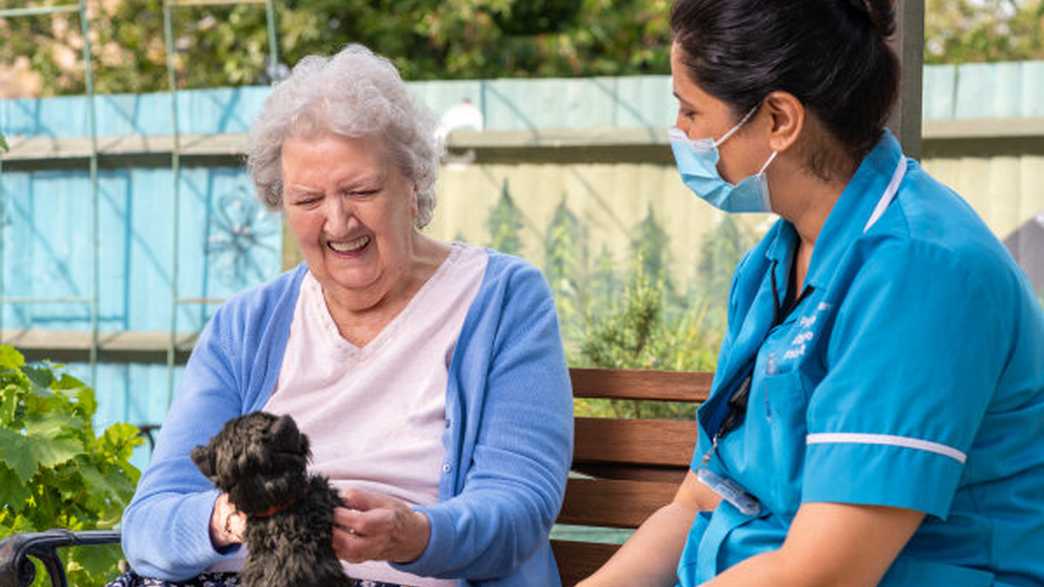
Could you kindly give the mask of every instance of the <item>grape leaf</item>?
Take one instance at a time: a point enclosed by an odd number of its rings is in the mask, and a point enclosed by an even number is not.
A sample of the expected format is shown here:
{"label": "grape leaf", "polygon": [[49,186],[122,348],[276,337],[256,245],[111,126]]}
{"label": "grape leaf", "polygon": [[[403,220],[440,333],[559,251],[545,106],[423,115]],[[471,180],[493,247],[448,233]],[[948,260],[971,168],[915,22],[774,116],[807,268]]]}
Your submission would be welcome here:
{"label": "grape leaf", "polygon": [[30,436],[37,436],[49,439],[55,439],[63,435],[67,436],[75,433],[82,428],[82,424],[77,418],[61,413],[48,413],[48,414],[31,419],[26,424],[26,430]]}
{"label": "grape leaf", "polygon": [[20,480],[14,471],[6,466],[0,464],[0,503],[16,509],[31,495],[31,491],[28,485]]}
{"label": "grape leaf", "polygon": [[45,467],[52,467],[66,462],[84,453],[84,447],[78,439],[70,438],[51,438],[35,435],[30,435],[28,445],[33,457],[38,464]]}
{"label": "grape leaf", "polygon": [[39,463],[32,451],[26,438],[22,435],[4,428],[0,428],[0,461],[12,470],[22,484],[28,484],[37,470]]}
{"label": "grape leaf", "polygon": [[0,390],[0,425],[9,425],[13,423],[17,414],[19,389],[13,385],[9,385]]}
{"label": "grape leaf", "polygon": [[12,347],[7,345],[0,345],[0,368],[16,370],[24,366],[25,360],[22,354]]}

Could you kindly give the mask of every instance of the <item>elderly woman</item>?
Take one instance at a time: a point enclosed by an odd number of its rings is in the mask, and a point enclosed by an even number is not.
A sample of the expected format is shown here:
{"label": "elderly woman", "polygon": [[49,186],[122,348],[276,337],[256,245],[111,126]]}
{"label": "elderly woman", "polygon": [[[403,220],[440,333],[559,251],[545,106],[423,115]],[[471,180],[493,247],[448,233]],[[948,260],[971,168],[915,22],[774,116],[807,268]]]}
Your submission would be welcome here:
{"label": "elderly woman", "polygon": [[256,410],[292,415],[313,444],[313,471],[329,477],[351,507],[335,511],[334,549],[357,585],[408,585],[417,587],[558,585],[559,580],[547,536],[561,504],[571,455],[572,433],[571,395],[552,298],[539,272],[522,260],[462,244],[439,242],[419,232],[432,218],[438,155],[432,115],[412,100],[392,63],[355,44],[332,57],[306,57],[270,95],[251,135],[248,166],[260,196],[269,207],[282,211],[306,261],[269,283],[234,297],[217,312],[199,338],[149,465],[123,518],[123,548],[136,574],[121,576],[122,584],[162,585],[165,580],[231,585],[245,556],[238,540],[244,519],[191,464],[189,450],[207,441],[228,419]]}

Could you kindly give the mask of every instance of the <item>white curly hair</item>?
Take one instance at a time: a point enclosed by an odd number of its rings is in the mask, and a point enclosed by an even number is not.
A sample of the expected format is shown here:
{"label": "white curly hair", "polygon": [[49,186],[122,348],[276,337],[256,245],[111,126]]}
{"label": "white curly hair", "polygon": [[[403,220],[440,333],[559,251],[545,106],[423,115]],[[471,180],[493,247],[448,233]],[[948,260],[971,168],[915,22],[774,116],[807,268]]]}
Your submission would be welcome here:
{"label": "white curly hair", "polygon": [[378,137],[404,176],[416,185],[418,211],[416,226],[423,229],[430,221],[436,204],[435,187],[441,148],[435,137],[436,120],[432,112],[411,97],[396,67],[387,59],[358,44],[351,44],[331,57],[313,55],[303,58],[293,69],[289,77],[274,87],[250,133],[247,154],[247,167],[260,199],[271,211],[282,207],[281,148],[288,138],[329,132],[346,137]]}

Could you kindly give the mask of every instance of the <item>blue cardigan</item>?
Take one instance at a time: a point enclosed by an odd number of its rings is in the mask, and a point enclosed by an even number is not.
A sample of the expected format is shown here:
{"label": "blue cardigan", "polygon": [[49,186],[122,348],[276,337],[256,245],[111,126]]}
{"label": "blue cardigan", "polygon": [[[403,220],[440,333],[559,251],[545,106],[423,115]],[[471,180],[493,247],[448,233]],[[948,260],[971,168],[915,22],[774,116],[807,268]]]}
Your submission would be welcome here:
{"label": "blue cardigan", "polygon": [[[393,566],[410,574],[460,580],[459,586],[556,586],[560,583],[548,536],[561,505],[572,454],[573,433],[572,396],[552,296],[540,272],[520,259],[491,251],[482,285],[465,319],[450,363],[446,401],[447,426],[443,436],[446,458],[437,504],[415,508],[428,516],[432,533],[425,551],[415,562]],[[302,264],[273,281],[234,297],[218,310],[202,332],[182,377],[177,396],[161,430],[152,459],[122,520],[123,551],[137,573],[169,580],[185,580],[234,553],[216,551],[209,538],[209,519],[218,492],[189,459],[190,448],[207,442],[228,419],[263,408],[273,390],[280,370],[301,281],[307,270]]]}

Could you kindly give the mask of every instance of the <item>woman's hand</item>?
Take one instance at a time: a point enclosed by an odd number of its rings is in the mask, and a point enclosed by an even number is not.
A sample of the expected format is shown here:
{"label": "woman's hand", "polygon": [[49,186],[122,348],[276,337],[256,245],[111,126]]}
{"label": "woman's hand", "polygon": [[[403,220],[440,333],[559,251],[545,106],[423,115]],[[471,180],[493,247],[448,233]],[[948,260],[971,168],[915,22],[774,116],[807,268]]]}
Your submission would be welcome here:
{"label": "woman's hand", "polygon": [[691,527],[698,512],[714,510],[720,504],[721,498],[698,480],[691,470],[682,482],[673,501],[650,516],[612,558],[592,576],[582,581],[577,587],[621,587],[633,585],[668,587],[676,583],[676,569]]}
{"label": "woman's hand", "polygon": [[246,515],[238,511],[234,505],[230,502],[226,493],[221,493],[217,499],[213,508],[209,526],[211,542],[216,549],[220,549],[243,542],[243,537],[246,526]]}
{"label": "woman's hand", "polygon": [[427,546],[430,534],[430,524],[426,515],[412,510],[405,502],[391,497],[355,490],[350,490],[342,493],[341,497],[346,507],[335,508],[334,519],[333,546],[338,558],[351,563],[357,563],[373,560],[403,563],[415,560],[422,554]]}

